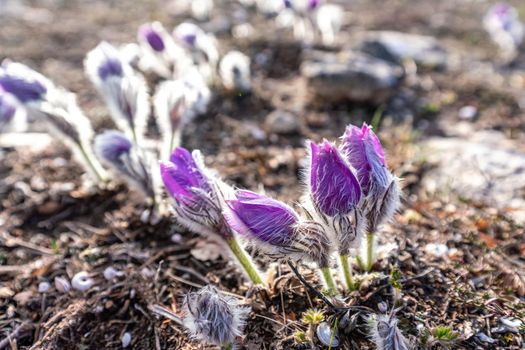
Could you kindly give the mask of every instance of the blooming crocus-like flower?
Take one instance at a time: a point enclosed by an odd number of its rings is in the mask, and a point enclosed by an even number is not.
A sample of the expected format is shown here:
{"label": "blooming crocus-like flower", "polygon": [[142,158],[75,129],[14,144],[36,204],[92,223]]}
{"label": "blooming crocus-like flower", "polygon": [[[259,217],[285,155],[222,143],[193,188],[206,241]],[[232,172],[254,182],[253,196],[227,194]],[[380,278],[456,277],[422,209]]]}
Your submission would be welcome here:
{"label": "blooming crocus-like flower", "polygon": [[230,197],[231,188],[220,180],[217,176],[204,166],[201,154],[196,150],[192,154],[182,147],[177,147],[173,152],[169,161],[164,161],[160,163],[161,176],[168,193],[173,200],[173,207],[177,215],[177,219],[180,224],[197,233],[219,238],[221,242],[226,244],[237,261],[254,284],[263,284],[262,278],[246,253],[238,243],[233,233],[226,223],[223,213],[225,199]]}
{"label": "blooming crocus-like flower", "polygon": [[8,61],[4,61],[0,68],[0,87],[17,98],[27,111],[35,117],[45,121],[50,130],[60,140],[73,150],[73,154],[85,167],[88,172],[98,181],[105,181],[106,177],[103,169],[94,156],[91,147],[91,140],[94,133],[90,122],[77,105],[75,94],[56,86],[48,79],[23,64]]}
{"label": "blooming crocus-like flower", "polygon": [[310,141],[310,163],[307,170],[308,197],[306,203],[310,202],[314,209],[314,215],[318,216],[320,220],[335,236],[339,244],[339,249],[343,255],[348,254],[349,249],[358,244],[361,237],[363,226],[362,216],[358,208],[361,198],[361,189],[357,178],[352,169],[334,144],[326,141],[318,145]]}
{"label": "blooming crocus-like flower", "polygon": [[209,82],[213,80],[216,73],[217,65],[219,61],[219,54],[217,41],[213,35],[205,32],[201,28],[194,24],[189,22],[183,22],[174,29],[173,34],[176,42],[184,47],[192,57],[193,64],[198,68],[205,81]]}
{"label": "blooming crocus-like flower", "polygon": [[226,89],[241,92],[246,92],[251,90],[250,58],[239,51],[229,51],[222,59],[220,63],[219,70],[223,85]]}
{"label": "blooming crocus-like flower", "polygon": [[376,350],[406,350],[410,349],[409,343],[398,327],[398,320],[392,312],[390,315],[386,314],[372,315],[368,318],[369,336],[376,346]]}
{"label": "blooming crocus-like flower", "polygon": [[385,158],[384,151],[380,142],[376,135],[368,125],[364,124],[361,128],[351,125],[348,126],[343,137],[342,151],[346,154],[348,160],[357,171],[358,176],[365,198],[364,207],[364,211],[368,221],[368,228],[370,232],[375,232],[380,224],[390,219],[399,206],[400,191],[397,178],[387,169]]}
{"label": "blooming crocus-like flower", "polygon": [[508,4],[504,3],[497,3],[489,9],[483,20],[483,24],[485,29],[490,35],[492,39],[500,48],[503,54],[507,56],[508,59],[513,59],[516,55],[518,51],[518,47],[522,44],[525,34],[525,25],[520,21],[518,13],[516,9]]}
{"label": "blooming crocus-like flower", "polygon": [[116,124],[137,142],[142,140],[149,113],[148,89],[143,78],[133,71],[132,67],[122,59],[118,50],[110,44],[106,42],[101,42],[97,47],[88,53],[84,62],[86,73],[106,102],[110,110],[110,113]]}
{"label": "blooming crocus-like flower", "polygon": [[243,330],[250,311],[249,307],[239,305],[238,300],[233,297],[220,295],[218,291],[215,287],[208,285],[195,292],[187,294],[183,301],[183,323],[193,338],[204,342],[226,347],[232,348],[236,342],[236,338],[243,335]]}
{"label": "blooming crocus-like flower", "polygon": [[8,131],[21,131],[25,130],[26,126],[26,115],[25,110],[12,95],[6,92],[0,87],[0,133]]}
{"label": "blooming crocus-like flower", "polygon": [[128,182],[141,191],[148,197],[153,199],[155,194],[153,189],[152,178],[148,165],[145,159],[138,154],[130,139],[124,133],[114,130],[109,130],[95,137],[95,150],[97,154],[109,168],[111,168],[116,175],[122,175]]}
{"label": "blooming crocus-like flower", "polygon": [[236,199],[227,201],[228,205],[225,215],[228,223],[233,230],[256,243],[255,246],[272,258],[299,260],[306,257],[315,262],[321,267],[327,267],[329,258],[329,240],[322,228],[300,218],[294,210],[286,204],[268,197],[249,191],[243,190],[236,192]]}

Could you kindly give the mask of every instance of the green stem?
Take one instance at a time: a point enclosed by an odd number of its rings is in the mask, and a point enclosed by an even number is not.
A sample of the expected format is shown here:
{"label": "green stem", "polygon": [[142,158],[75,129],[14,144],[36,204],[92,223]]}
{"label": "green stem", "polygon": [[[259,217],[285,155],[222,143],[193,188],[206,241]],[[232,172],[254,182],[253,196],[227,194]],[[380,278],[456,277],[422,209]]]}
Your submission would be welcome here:
{"label": "green stem", "polygon": [[348,260],[348,255],[344,254],[345,255],[340,255],[341,268],[342,268],[343,275],[347,288],[351,291],[355,290],[356,286],[354,282],[353,283],[352,272],[352,268]]}
{"label": "green stem", "polygon": [[100,182],[107,182],[107,179],[101,172],[102,167],[99,165],[98,161],[92,158],[86,151],[83,145],[79,144],[78,146],[81,153],[89,167],[90,167],[97,178]]}
{"label": "green stem", "polygon": [[372,270],[372,267],[374,263],[375,258],[374,257],[374,239],[375,237],[373,233],[369,233],[366,237],[367,249],[367,258],[365,267],[365,271],[368,272]]}
{"label": "green stem", "polygon": [[337,288],[332,276],[331,271],[329,267],[322,267],[320,269],[328,290],[329,294],[332,296],[337,295]]}
{"label": "green stem", "polygon": [[240,264],[245,271],[252,282],[257,285],[265,285],[259,273],[246,253],[240,246],[235,238],[231,237],[226,240],[228,245]]}
{"label": "green stem", "polygon": [[221,350],[233,350],[233,344],[231,343],[227,343],[229,344],[225,344],[221,346]]}

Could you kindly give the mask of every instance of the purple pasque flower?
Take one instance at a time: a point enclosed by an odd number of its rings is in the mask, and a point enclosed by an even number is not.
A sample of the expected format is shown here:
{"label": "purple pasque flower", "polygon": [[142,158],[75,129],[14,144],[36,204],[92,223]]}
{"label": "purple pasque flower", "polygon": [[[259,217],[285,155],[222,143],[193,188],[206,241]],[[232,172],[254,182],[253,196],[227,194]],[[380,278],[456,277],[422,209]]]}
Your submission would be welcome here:
{"label": "purple pasque flower", "polygon": [[361,197],[361,190],[358,179],[354,174],[352,170],[335,145],[325,140],[318,145],[310,141],[310,148],[309,181],[308,185],[313,202],[318,210],[324,215],[332,217],[339,215],[346,215],[356,208],[360,201]]}
{"label": "purple pasque flower", "polygon": [[204,31],[198,26],[192,23],[188,22],[184,22],[176,26],[173,32],[174,38],[175,36],[176,41],[188,48],[194,48],[196,45],[198,37],[205,35]]}
{"label": "purple pasque flower", "polygon": [[246,320],[250,312],[250,307],[240,305],[236,298],[229,296],[221,295],[217,289],[211,285],[207,285],[199,290],[188,294],[184,298],[182,308],[184,313],[183,322],[191,337],[205,342],[221,346],[230,346],[234,344],[237,337],[242,336]]}
{"label": "purple pasque flower", "polygon": [[346,154],[349,162],[356,170],[364,195],[368,195],[372,186],[380,186],[386,188],[389,184],[388,170],[386,166],[384,151],[379,140],[371,128],[365,122],[361,128],[353,125],[348,126],[343,137],[342,151]]}
{"label": "purple pasque flower", "polygon": [[313,10],[317,8],[319,6],[320,2],[320,0],[308,0],[308,8],[309,10]]}
{"label": "purple pasque flower", "polygon": [[149,172],[150,166],[146,165],[146,160],[137,153],[131,140],[122,132],[115,130],[109,130],[95,137],[94,145],[96,154],[116,175],[121,175],[132,185],[140,190],[148,197],[153,198],[154,192],[151,173]]}
{"label": "purple pasque flower", "polygon": [[104,99],[109,108],[111,117],[113,118],[116,124],[137,142],[142,139],[150,111],[148,91],[147,86],[142,76],[138,75],[127,62],[123,60],[118,50],[113,46],[106,42],[101,42],[99,45],[88,53],[85,59],[84,64],[87,75]]}
{"label": "purple pasque flower", "polygon": [[351,125],[348,126],[342,138],[342,149],[350,163],[357,171],[358,177],[366,199],[364,200],[363,209],[368,220],[369,230],[374,232],[379,224],[390,219],[393,215],[399,205],[400,191],[397,178],[387,169],[384,151],[378,138],[370,127],[365,122],[361,128]]}
{"label": "purple pasque flower", "polygon": [[308,214],[316,218],[334,237],[338,243],[340,252],[345,255],[354,246],[358,245],[363,234],[364,223],[359,206],[362,194],[359,182],[353,170],[335,145],[325,140],[318,145],[310,141],[310,162],[307,169],[308,194],[305,205],[314,211]]}
{"label": "purple pasque flower", "polygon": [[172,153],[169,161],[161,161],[160,166],[161,177],[169,195],[173,200],[173,207],[178,216],[178,221],[192,231],[207,235],[218,235],[224,238],[231,238],[231,231],[226,227],[222,212],[222,191],[227,190],[226,186],[209,171],[205,168],[199,151],[190,152],[184,148],[178,146]]}
{"label": "purple pasque flower", "polygon": [[153,23],[147,23],[140,26],[138,30],[138,35],[139,41],[143,41],[147,43],[151,49],[157,52],[162,52],[166,47],[162,34],[159,30],[160,23],[155,22]]}
{"label": "purple pasque flower", "polygon": [[279,246],[287,245],[294,236],[294,226],[298,221],[298,216],[293,209],[284,203],[254,192],[244,190],[240,190],[235,193],[236,199],[226,201],[231,210],[227,216],[227,222],[233,230],[246,237],[253,237],[268,244]]}
{"label": "purple pasque flower", "polygon": [[43,100],[46,93],[51,82],[39,73],[24,65],[16,62],[4,61],[0,67],[0,87],[6,92],[11,94],[17,98],[20,102],[24,104],[32,102],[39,102]]}
{"label": "purple pasque flower", "polygon": [[328,266],[330,243],[328,238],[322,227],[303,219],[290,207],[282,202],[257,193],[245,190],[240,190],[235,192],[235,199],[227,200],[227,207],[224,214],[228,224],[233,230],[254,243],[255,247],[271,258],[286,260],[286,259],[299,260],[306,257],[323,267]]}

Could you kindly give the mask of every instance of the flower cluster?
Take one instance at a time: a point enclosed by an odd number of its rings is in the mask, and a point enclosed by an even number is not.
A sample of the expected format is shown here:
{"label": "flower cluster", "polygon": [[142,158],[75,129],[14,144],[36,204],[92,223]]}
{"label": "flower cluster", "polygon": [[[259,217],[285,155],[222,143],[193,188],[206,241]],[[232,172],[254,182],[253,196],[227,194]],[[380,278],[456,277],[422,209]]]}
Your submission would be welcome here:
{"label": "flower cluster", "polygon": [[243,5],[248,6],[256,5],[257,11],[266,17],[271,16],[275,16],[275,22],[277,27],[286,28],[291,28],[296,39],[306,43],[312,43],[319,36],[324,45],[330,46],[335,44],[337,40],[337,36],[342,26],[344,13],[343,8],[339,5],[328,3],[322,0],[239,0]]}
{"label": "flower cluster", "polygon": [[[223,182],[212,172],[204,166],[198,150],[191,154],[183,148],[178,148],[171,154],[170,161],[161,163],[162,179],[173,201],[173,207],[181,224],[200,234],[217,236],[227,243],[249,276],[256,276],[253,266],[237,242],[237,234],[249,242],[262,253],[276,260],[295,262],[306,259],[317,264],[321,270],[328,288],[335,292],[336,286],[330,271],[330,255],[335,249],[339,251],[343,273],[347,286],[352,289],[356,286],[352,281],[348,257],[359,248],[363,235],[367,232],[367,242],[373,246],[374,234],[381,224],[390,219],[398,206],[400,193],[397,179],[387,168],[383,149],[377,137],[369,126],[364,124],[361,128],[351,125],[346,130],[340,146],[325,140],[319,144],[309,141],[308,165],[305,170],[306,192],[302,200],[300,213],[284,203],[261,194],[245,190],[234,190]],[[369,271],[373,264],[373,252],[371,249],[365,268]]]}
{"label": "flower cluster", "polygon": [[[76,159],[83,165],[96,182],[103,183],[106,179],[105,172],[93,153],[91,143],[94,133],[90,122],[77,105],[75,95],[63,88],[57,86],[43,75],[20,63],[4,60],[0,67],[0,88],[2,99],[1,109],[2,115],[1,126],[13,123],[17,117],[23,118],[25,112],[42,121],[47,125],[50,131],[71,148]],[[24,110],[18,112],[19,108]]]}

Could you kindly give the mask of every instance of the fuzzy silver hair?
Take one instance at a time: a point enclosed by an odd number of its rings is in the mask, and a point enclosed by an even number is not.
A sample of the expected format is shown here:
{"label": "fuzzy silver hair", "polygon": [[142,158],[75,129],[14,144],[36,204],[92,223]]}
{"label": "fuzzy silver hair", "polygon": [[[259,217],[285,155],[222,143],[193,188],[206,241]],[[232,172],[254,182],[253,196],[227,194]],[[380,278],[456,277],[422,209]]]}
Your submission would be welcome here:
{"label": "fuzzy silver hair", "polygon": [[390,175],[390,183],[386,190],[379,190],[372,188],[369,195],[362,203],[362,209],[367,220],[368,232],[375,233],[380,225],[390,220],[399,208],[400,204],[401,190],[399,184],[399,179],[392,175]]}
{"label": "fuzzy silver hair", "polygon": [[372,315],[368,318],[369,336],[376,346],[376,350],[408,350],[411,348],[409,343],[398,327],[398,321],[393,312],[390,315],[386,314]]}
{"label": "fuzzy silver hair", "polygon": [[187,294],[184,298],[183,303],[183,310],[184,314],[183,321],[184,326],[186,327],[192,338],[216,345],[233,345],[237,337],[242,336],[246,320],[250,311],[249,307],[239,305],[238,300],[233,297],[220,295],[218,291],[215,287],[208,285],[195,292]]}

